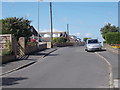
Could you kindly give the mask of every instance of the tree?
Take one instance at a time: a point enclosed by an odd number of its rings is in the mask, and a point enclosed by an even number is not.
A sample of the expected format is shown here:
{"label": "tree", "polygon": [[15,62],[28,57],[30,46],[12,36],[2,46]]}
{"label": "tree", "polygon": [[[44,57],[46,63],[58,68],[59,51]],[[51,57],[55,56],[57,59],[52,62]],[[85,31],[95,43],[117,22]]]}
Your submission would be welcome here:
{"label": "tree", "polygon": [[109,22],[108,24],[107,24],[102,28],[100,30],[103,38],[105,39],[106,34],[109,32],[119,32],[119,28],[115,26],[110,24]]}
{"label": "tree", "polygon": [[0,32],[0,33],[5,34],[13,34],[16,38],[17,36],[17,40],[19,37],[29,37],[31,35],[30,26],[31,21],[27,20],[23,18],[9,17],[11,18],[8,18],[0,20],[0,24],[2,21],[2,32]]}
{"label": "tree", "polygon": [[86,39],[90,39],[92,38],[83,38],[83,41],[86,42],[88,40]]}

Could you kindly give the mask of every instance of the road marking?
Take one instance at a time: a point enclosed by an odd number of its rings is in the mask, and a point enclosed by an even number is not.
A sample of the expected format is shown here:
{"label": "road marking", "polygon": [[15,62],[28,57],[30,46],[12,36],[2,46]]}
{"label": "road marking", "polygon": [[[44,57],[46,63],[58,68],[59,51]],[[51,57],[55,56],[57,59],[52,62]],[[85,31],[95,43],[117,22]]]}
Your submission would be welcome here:
{"label": "road marking", "polygon": [[114,84],[115,88],[119,88],[118,84],[119,85],[120,84],[120,80],[116,79],[114,79]]}
{"label": "road marking", "polygon": [[113,77],[112,66],[110,62],[107,62],[109,61],[98,53],[96,51],[95,54],[99,56],[101,58],[108,64],[109,68],[109,84],[110,88],[114,88],[114,82]]}

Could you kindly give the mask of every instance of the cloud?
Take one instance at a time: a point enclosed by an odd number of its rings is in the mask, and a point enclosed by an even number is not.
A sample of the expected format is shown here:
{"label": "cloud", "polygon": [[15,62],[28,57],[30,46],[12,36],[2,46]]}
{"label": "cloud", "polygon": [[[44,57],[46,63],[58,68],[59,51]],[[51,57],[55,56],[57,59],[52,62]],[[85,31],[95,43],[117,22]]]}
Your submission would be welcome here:
{"label": "cloud", "polygon": [[86,33],[85,36],[88,37],[92,37],[94,35],[91,33]]}
{"label": "cloud", "polygon": [[26,18],[30,17],[30,15],[31,14],[27,13],[25,15]]}
{"label": "cloud", "polygon": [[81,35],[78,31],[75,35],[78,37]]}
{"label": "cloud", "polygon": [[[50,32],[50,29],[40,29],[40,32]],[[63,30],[55,29],[54,27],[53,32],[63,32]],[[37,30],[37,29],[36,28],[36,30]]]}

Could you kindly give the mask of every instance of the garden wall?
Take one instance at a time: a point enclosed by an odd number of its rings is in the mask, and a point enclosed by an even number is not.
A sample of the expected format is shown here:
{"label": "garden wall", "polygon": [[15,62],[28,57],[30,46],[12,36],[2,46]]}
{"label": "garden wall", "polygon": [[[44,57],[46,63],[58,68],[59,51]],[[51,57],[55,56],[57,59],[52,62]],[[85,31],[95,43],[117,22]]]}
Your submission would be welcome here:
{"label": "garden wall", "polygon": [[29,46],[25,47],[25,54],[29,54],[33,53],[37,51],[41,51],[42,50],[47,49],[47,44],[40,44],[38,48],[37,44],[36,46]]}
{"label": "garden wall", "polygon": [[86,44],[83,42],[68,42],[64,43],[56,43],[52,46],[62,47],[71,46],[84,46]]}
{"label": "garden wall", "polygon": [[[0,58],[0,62],[1,64],[4,63],[9,62],[15,60],[16,60],[16,46],[17,48],[16,38],[14,37],[10,34],[2,34],[4,35],[0,35],[0,54],[1,52]],[[7,55],[4,55],[3,56],[2,52],[6,49],[8,49],[12,51],[13,52]],[[8,45],[8,43],[9,41],[10,43],[9,44],[11,45]],[[5,53],[7,54],[7,52]],[[9,46],[10,46],[10,47],[9,48]]]}
{"label": "garden wall", "polygon": [[0,62],[2,64],[16,60],[16,56],[13,54],[14,55],[10,54],[12,55],[0,56],[1,59]]}

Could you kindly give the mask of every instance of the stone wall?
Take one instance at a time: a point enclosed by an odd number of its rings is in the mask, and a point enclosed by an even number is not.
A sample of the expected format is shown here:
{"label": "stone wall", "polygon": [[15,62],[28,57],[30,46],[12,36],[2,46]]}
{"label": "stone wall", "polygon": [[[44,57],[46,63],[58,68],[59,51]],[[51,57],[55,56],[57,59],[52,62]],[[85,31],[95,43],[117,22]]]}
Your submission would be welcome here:
{"label": "stone wall", "polygon": [[0,35],[0,37],[3,37],[1,38],[0,39],[1,44],[0,42],[1,50],[0,48],[1,51],[7,47],[7,41],[10,40],[11,48],[13,52],[11,55],[0,56],[0,63],[4,63],[8,62],[13,61],[20,58],[21,57],[25,56],[26,54],[30,54],[37,51],[43,50],[47,48],[47,44],[46,43],[40,44],[38,45],[40,46],[34,45],[36,46],[26,46],[25,43],[25,38],[24,37],[20,37],[18,42],[16,39],[16,38],[9,34],[5,34],[7,35]]}
{"label": "stone wall", "polygon": [[10,49],[12,52],[12,54],[8,55],[0,56],[0,63],[4,63],[9,62],[15,60],[16,60],[16,55],[17,43],[16,38],[10,34],[2,34],[4,35],[0,35],[0,51],[1,53],[4,49],[8,49],[8,45],[7,45],[9,40],[10,44]]}
{"label": "stone wall", "polygon": [[86,44],[83,42],[68,42],[64,43],[57,43],[53,44],[54,48],[55,46],[60,47],[73,46],[84,46]]}
{"label": "stone wall", "polygon": [[14,54],[10,54],[12,55],[0,56],[1,59],[0,62],[2,64],[16,60],[16,56]]}
{"label": "stone wall", "polygon": [[19,43],[21,47],[21,51],[20,49],[22,55],[30,54],[38,51],[43,50],[47,48],[47,44],[39,44],[39,47],[38,45],[30,46],[26,46],[25,43],[25,39],[26,38],[22,37],[19,39]]}

